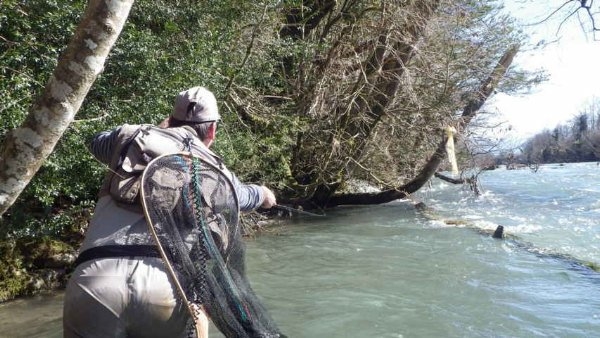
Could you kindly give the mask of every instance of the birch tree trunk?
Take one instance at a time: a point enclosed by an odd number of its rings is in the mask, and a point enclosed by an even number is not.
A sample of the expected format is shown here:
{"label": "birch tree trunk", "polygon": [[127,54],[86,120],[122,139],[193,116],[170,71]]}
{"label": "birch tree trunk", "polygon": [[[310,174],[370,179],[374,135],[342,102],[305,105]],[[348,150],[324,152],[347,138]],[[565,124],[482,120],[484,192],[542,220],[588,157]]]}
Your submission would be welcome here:
{"label": "birch tree trunk", "polygon": [[102,71],[107,57],[125,23],[134,0],[90,0],[83,16],[67,48],[58,61],[57,66],[40,96],[29,109],[29,114],[21,126],[7,133],[4,143],[0,147],[0,217],[11,206],[53,150],[58,141],[73,120],[94,81]]}

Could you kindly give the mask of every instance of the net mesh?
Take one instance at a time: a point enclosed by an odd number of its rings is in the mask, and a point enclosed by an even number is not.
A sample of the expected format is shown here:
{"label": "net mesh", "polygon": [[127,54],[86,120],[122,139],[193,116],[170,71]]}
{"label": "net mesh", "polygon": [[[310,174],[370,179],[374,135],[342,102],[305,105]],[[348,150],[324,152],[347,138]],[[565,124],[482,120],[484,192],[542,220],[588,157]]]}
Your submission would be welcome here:
{"label": "net mesh", "polygon": [[203,307],[217,328],[227,337],[283,337],[252,289],[246,276],[244,262],[244,245],[238,220],[239,209],[238,202],[232,183],[224,173],[216,167],[196,156],[185,154],[171,154],[155,158],[146,168],[142,179],[142,200],[151,229],[162,250],[180,292],[186,301]]}

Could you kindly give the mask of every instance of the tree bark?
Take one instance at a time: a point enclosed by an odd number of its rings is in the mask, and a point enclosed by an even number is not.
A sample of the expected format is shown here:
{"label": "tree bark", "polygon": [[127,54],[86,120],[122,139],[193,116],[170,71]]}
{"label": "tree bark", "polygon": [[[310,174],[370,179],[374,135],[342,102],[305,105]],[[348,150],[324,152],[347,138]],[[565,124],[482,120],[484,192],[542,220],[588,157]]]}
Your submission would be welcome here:
{"label": "tree bark", "polygon": [[74,118],[95,79],[102,72],[106,58],[119,35],[127,18],[134,0],[90,0],[86,8],[84,15],[63,55],[59,58],[57,66],[47,83],[41,95],[29,109],[29,113],[21,126],[8,132],[0,149],[0,217],[11,206],[53,150],[56,144]]}
{"label": "tree bark", "polygon": [[[332,196],[327,202],[325,206],[330,207],[341,205],[360,205],[381,204],[404,198],[417,191],[435,174],[446,155],[445,148],[447,139],[445,136],[431,157],[421,170],[417,176],[407,183],[397,188],[375,193],[342,194]],[[464,130],[476,115],[485,102],[494,91],[498,84],[505,74],[518,51],[519,46],[515,45],[510,47],[503,55],[492,72],[481,85],[473,100],[467,103],[463,110],[461,117],[458,123],[459,130]]]}

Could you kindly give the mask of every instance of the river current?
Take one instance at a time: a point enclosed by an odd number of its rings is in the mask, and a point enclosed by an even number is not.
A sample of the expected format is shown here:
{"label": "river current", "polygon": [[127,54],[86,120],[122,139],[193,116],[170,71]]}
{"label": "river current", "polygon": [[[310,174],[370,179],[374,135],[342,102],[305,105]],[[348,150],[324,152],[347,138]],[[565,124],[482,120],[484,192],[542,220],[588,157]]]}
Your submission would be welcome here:
{"label": "river current", "polygon": [[[465,186],[452,185],[436,179],[408,201],[399,201],[377,206],[336,208],[324,217],[303,216],[291,219],[270,232],[247,240],[247,270],[252,284],[284,333],[291,337],[589,337],[600,335],[600,274],[589,268],[590,263],[600,267],[600,167],[595,162],[559,165],[543,165],[535,172],[529,169],[515,170],[496,169],[479,175],[483,193],[477,197]],[[0,337],[61,337],[62,293],[57,293],[0,304]],[[505,240],[494,239],[489,235],[499,224],[505,228]],[[423,202],[433,209],[427,216],[414,208],[415,201]],[[213,328],[210,337],[221,337]]]}

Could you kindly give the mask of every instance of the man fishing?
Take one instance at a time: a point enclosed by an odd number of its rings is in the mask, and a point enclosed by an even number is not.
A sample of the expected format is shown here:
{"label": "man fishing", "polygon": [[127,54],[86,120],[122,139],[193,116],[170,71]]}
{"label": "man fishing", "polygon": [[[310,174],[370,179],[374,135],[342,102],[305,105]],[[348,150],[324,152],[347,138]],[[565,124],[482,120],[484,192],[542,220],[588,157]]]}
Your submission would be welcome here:
{"label": "man fishing", "polygon": [[[104,179],[94,213],[80,250],[75,269],[67,286],[64,303],[63,328],[65,337],[182,337],[189,333],[186,327],[190,317],[187,306],[178,295],[152,237],[140,203],[138,178],[144,166],[158,155],[180,151],[187,151],[216,167],[233,183],[240,210],[249,211],[259,207],[270,208],[276,205],[276,199],[272,191],[264,186],[241,183],[234,174],[228,171],[220,158],[209,149],[214,142],[220,117],[214,95],[204,87],[194,87],[178,94],[172,114],[160,124],[160,128],[148,125],[124,125],[110,131],[101,132],[94,137],[89,147],[94,157],[111,167]],[[218,324],[235,320],[228,318],[212,318],[219,329],[228,336],[247,337],[284,337],[279,332],[245,280],[242,251],[238,253],[242,276],[233,281],[244,294],[244,306],[259,314],[254,316],[259,324],[244,324],[242,328],[224,330]],[[213,296],[230,297],[225,290],[212,291]]]}

